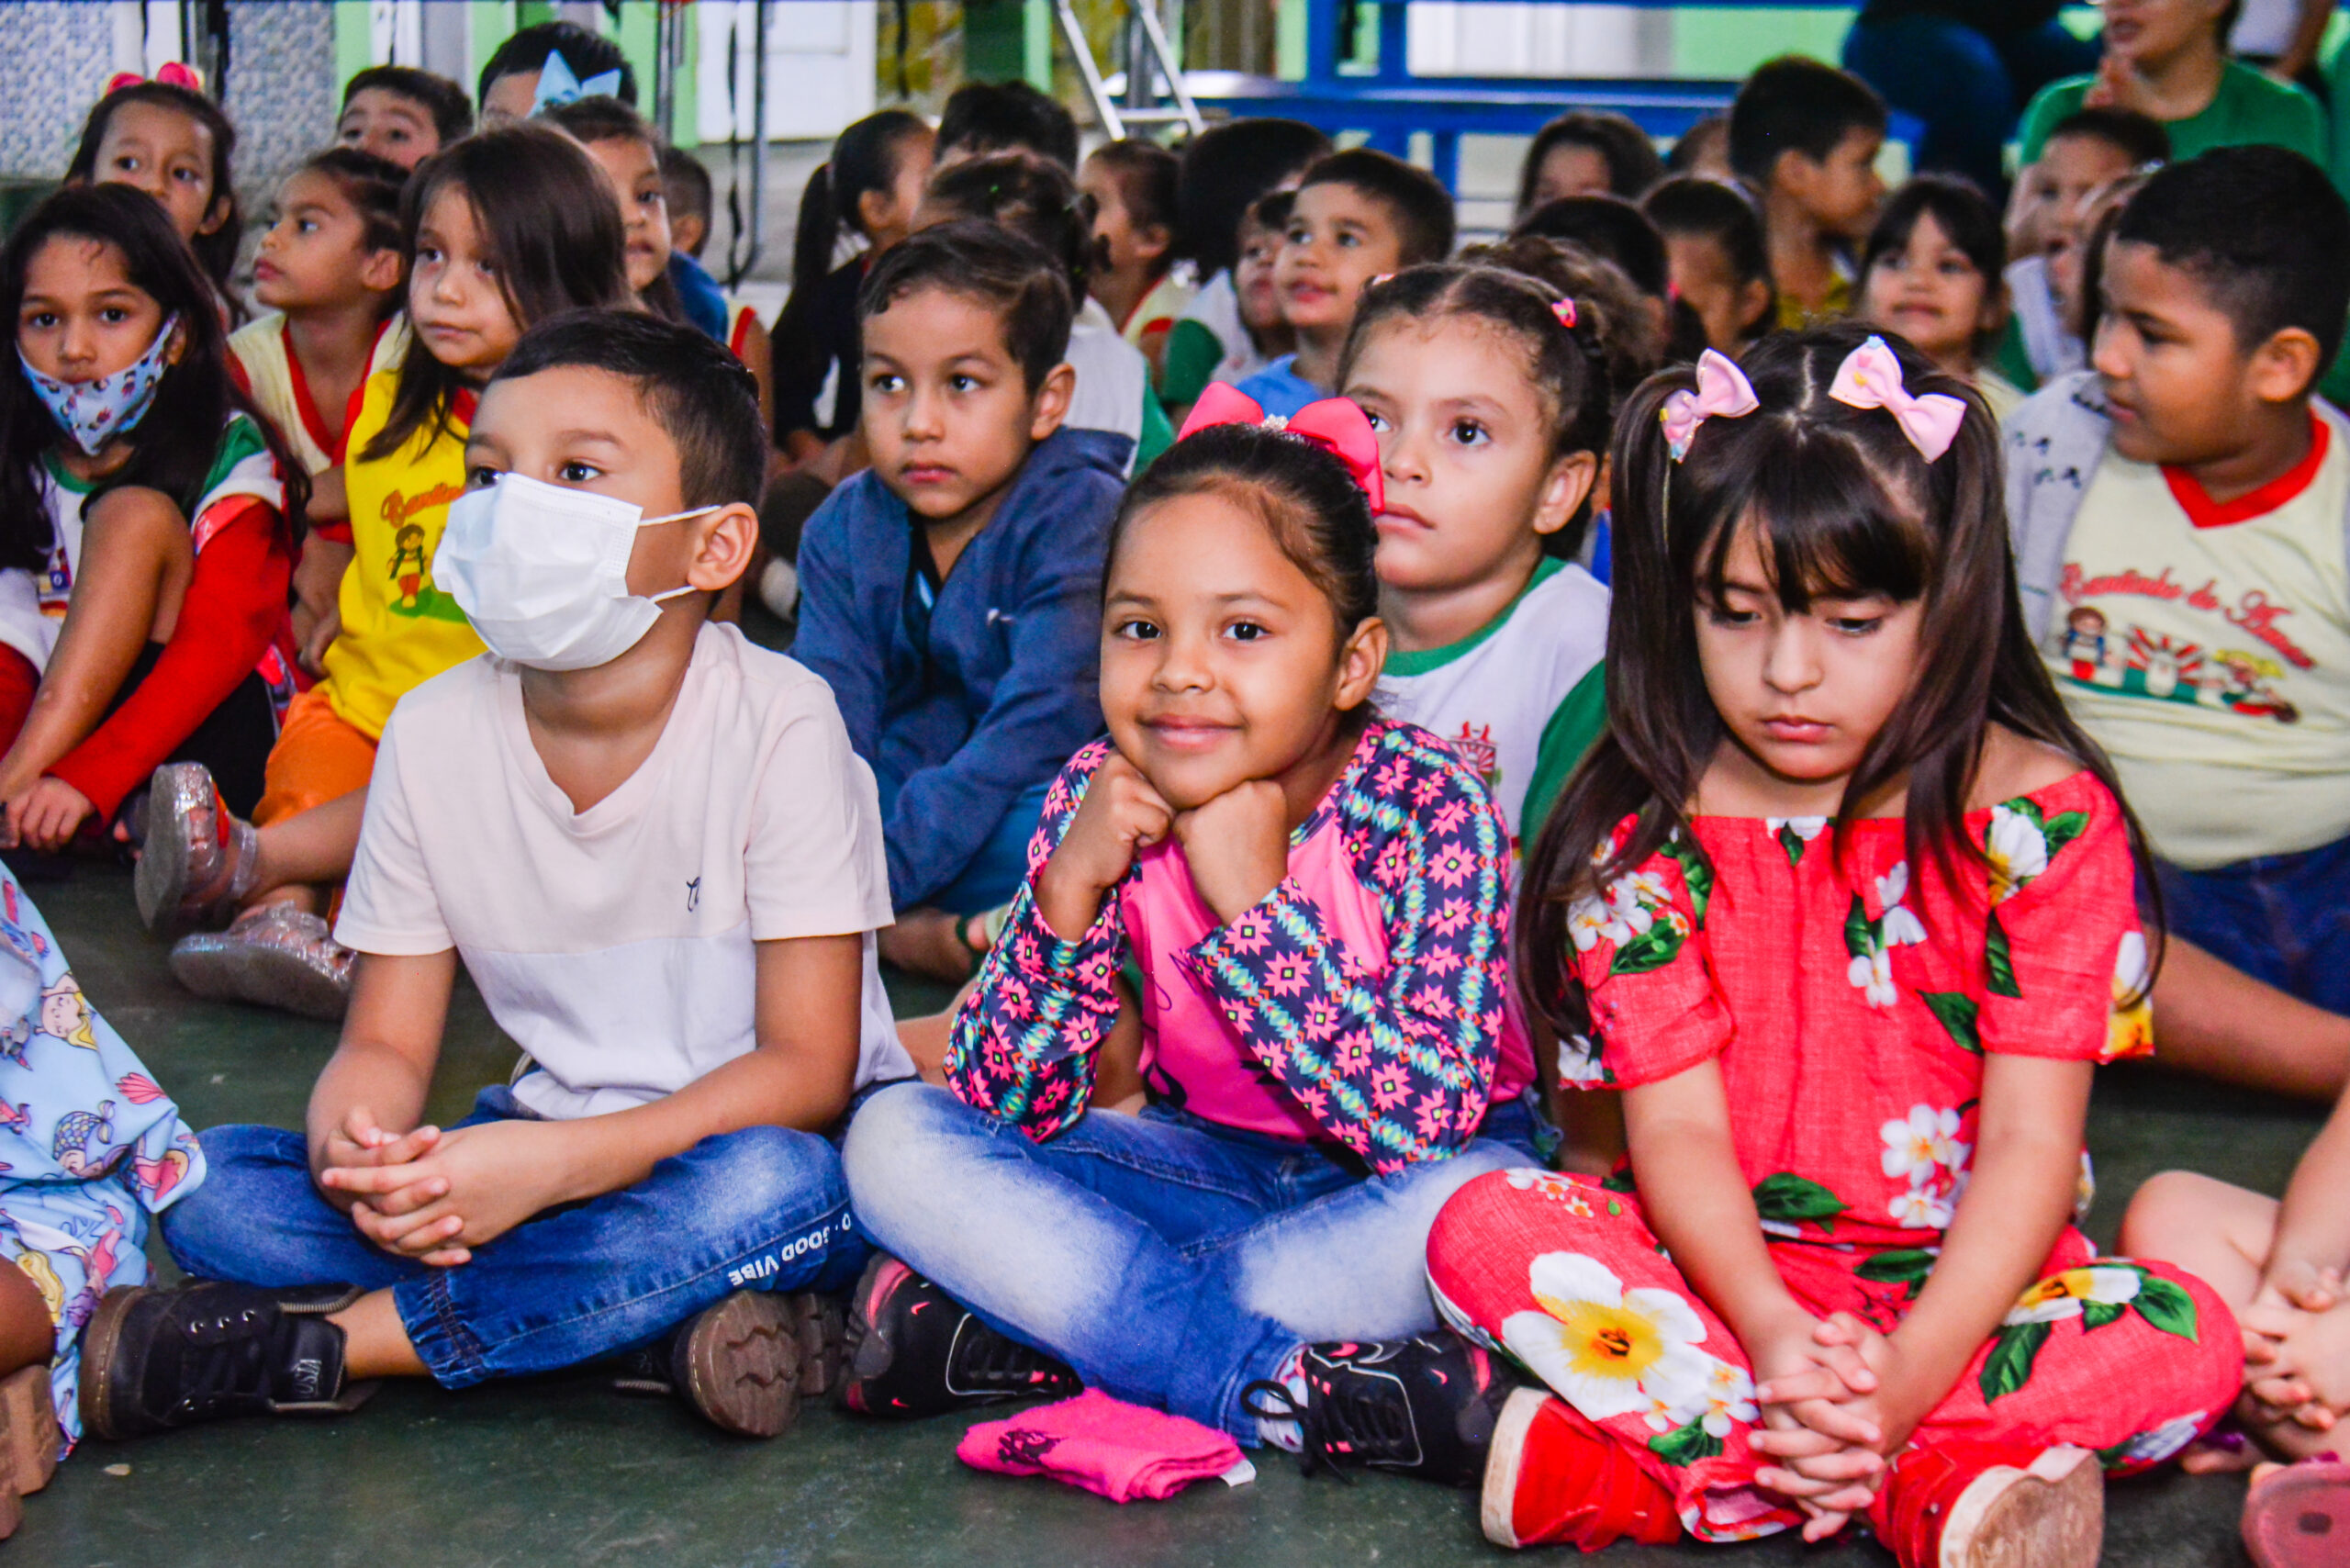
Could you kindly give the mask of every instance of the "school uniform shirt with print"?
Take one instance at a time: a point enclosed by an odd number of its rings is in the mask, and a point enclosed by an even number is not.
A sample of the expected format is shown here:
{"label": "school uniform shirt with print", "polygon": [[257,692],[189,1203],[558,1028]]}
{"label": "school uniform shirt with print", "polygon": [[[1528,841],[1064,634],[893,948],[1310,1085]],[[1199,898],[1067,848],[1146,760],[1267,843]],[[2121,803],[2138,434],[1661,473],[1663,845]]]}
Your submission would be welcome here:
{"label": "school uniform shirt with print", "polygon": [[2312,406],[2311,452],[2296,468],[2244,498],[2215,504],[2188,474],[2104,454],[2073,520],[2043,653],[2074,713],[2113,758],[2129,798],[2163,857],[2193,869],[2308,850],[2350,834],[2350,561],[2345,560],[2345,515],[2350,515],[2350,421],[2321,404]]}
{"label": "school uniform shirt with print", "polygon": [[337,938],[362,953],[421,956],[456,948],[497,1022],[535,1064],[515,1085],[516,1098],[536,1114],[564,1119],[622,1109],[669,1094],[755,1047],[756,942],[862,933],[865,949],[857,1084],[911,1075],[880,980],[872,933],[892,919],[877,785],[854,752],[828,688],[797,661],[755,647],[732,625],[704,625],[666,724],[649,756],[610,795],[580,812],[551,778],[529,734],[517,666],[484,655],[412,690],[384,733]]}
{"label": "school uniform shirt with print", "polygon": [[[229,337],[232,373],[309,475],[315,476],[343,460],[343,442],[328,432],[324,410],[319,407],[298,359],[293,354],[285,335],[286,318],[274,313],[249,324]],[[377,331],[367,369],[367,375],[399,364],[410,340],[405,313],[392,317]]]}
{"label": "school uniform shirt with print", "polygon": [[1528,586],[1501,615],[1472,636],[1447,646],[1416,652],[1390,652],[1375,697],[1383,714],[1425,728],[1444,742],[1494,795],[1517,849],[1538,834],[1559,789],[1605,726],[1604,655],[1609,602],[1609,591],[1578,566],[1545,559]]}
{"label": "school uniform shirt with print", "polygon": [[360,455],[386,425],[399,375],[391,368],[368,377],[349,428],[345,477],[354,554],[338,593],[342,629],[325,655],[325,689],[333,712],[371,739],[380,734],[395,703],[413,687],[482,652],[484,646],[457,605],[431,578],[431,563],[453,502],[465,489],[464,450],[476,398],[469,390],[458,393],[445,423],[428,419],[397,452],[377,460]]}

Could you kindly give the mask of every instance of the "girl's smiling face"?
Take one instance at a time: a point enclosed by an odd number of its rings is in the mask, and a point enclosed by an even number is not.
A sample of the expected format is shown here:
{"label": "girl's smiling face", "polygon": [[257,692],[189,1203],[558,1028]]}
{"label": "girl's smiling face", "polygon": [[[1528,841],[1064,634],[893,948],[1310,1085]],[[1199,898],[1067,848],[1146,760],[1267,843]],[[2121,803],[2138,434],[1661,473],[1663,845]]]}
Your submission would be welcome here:
{"label": "girl's smiling face", "polygon": [[98,184],[123,184],[146,192],[162,204],[175,229],[185,241],[215,231],[227,218],[226,195],[216,191],[214,176],[216,151],[210,129],[186,114],[155,104],[134,101],[116,108],[108,118],[95,161],[93,178]]}
{"label": "girl's smiling face", "polygon": [[1972,374],[1978,342],[2000,325],[2005,310],[1999,284],[1986,278],[1930,211],[1921,211],[1903,245],[1881,255],[1863,281],[1863,312],[1873,324],[1905,336],[1922,353],[1955,375]]}
{"label": "girl's smiling face", "polygon": [[109,241],[62,233],[44,242],[28,263],[25,288],[16,324],[17,346],[38,372],[64,383],[84,383],[126,370],[153,344],[165,315],[159,302],[131,281],[123,252]]}
{"label": "girl's smiling face", "polygon": [[1128,520],[1110,564],[1104,596],[1100,700],[1113,744],[1173,808],[1190,811],[1250,780],[1276,780],[1326,762],[1337,748],[1352,746],[1341,715],[1368,700],[1386,653],[1385,630],[1374,618],[1342,636],[1329,598],[1279,547],[1267,523],[1226,491],[1213,490],[1170,498]]}

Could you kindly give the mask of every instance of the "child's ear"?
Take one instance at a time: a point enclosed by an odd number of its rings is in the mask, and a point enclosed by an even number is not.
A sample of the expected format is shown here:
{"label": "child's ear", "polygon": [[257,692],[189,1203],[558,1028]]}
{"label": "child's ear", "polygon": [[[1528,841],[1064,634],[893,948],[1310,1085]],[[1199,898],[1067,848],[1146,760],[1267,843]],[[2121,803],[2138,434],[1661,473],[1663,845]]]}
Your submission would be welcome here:
{"label": "child's ear", "polygon": [[859,193],[856,202],[856,208],[861,229],[867,234],[903,223],[911,215],[897,212],[894,190],[868,190]]}
{"label": "child's ear", "polygon": [[197,232],[199,236],[207,236],[218,231],[226,221],[231,209],[231,198],[224,195],[216,198],[199,227]]}
{"label": "child's ear", "polygon": [[742,577],[748,568],[759,539],[757,512],[747,504],[735,503],[696,521],[699,536],[687,573],[687,583],[696,589],[711,592],[722,591]]}
{"label": "child's ear", "polygon": [[166,366],[174,366],[178,364],[185,353],[189,340],[189,329],[184,321],[173,326],[171,340],[165,348],[163,359]]}
{"label": "child's ear", "polygon": [[2319,344],[2312,334],[2303,328],[2288,327],[2277,332],[2253,351],[2249,364],[2249,386],[2255,398],[2266,403],[2283,404],[2310,394],[2321,370]]}
{"label": "child's ear", "polygon": [[1536,533],[1545,535],[1556,532],[1572,520],[1598,480],[1601,460],[1597,454],[1584,451],[1567,454],[1553,464],[1545,478],[1533,520]]}
{"label": "child's ear", "polygon": [[359,274],[362,286],[373,292],[388,293],[397,287],[401,277],[402,252],[397,248],[385,248],[365,252]]}
{"label": "child's ear", "polygon": [[1136,250],[1147,262],[1155,263],[1164,256],[1172,243],[1173,238],[1170,229],[1161,224],[1149,224],[1133,231]]}
{"label": "child's ear", "polygon": [[1031,398],[1032,419],[1030,430],[1030,441],[1040,442],[1051,436],[1060,426],[1068,415],[1073,397],[1076,376],[1074,366],[1063,362],[1051,371]]}
{"label": "child's ear", "polygon": [[1739,295],[1741,340],[1751,338],[1763,322],[1772,304],[1772,286],[1766,278],[1754,278],[1747,281],[1741,287]]}
{"label": "child's ear", "polygon": [[1786,150],[1778,154],[1770,168],[1765,188],[1781,188],[1799,202],[1806,198],[1824,171],[1824,165],[1798,150]]}
{"label": "child's ear", "polygon": [[1334,704],[1340,711],[1350,711],[1371,700],[1389,650],[1389,633],[1382,619],[1375,616],[1364,620],[1348,639],[1339,655],[1339,678]]}

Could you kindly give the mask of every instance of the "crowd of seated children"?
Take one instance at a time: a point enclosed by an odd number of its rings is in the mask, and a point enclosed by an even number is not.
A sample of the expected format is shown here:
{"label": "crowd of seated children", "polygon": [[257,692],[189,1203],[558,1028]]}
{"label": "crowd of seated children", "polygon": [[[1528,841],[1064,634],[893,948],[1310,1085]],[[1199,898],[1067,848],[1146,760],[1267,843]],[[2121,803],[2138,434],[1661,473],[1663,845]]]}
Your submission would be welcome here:
{"label": "crowd of seated children", "polygon": [[1270,416],[1284,418],[1331,394],[1361,291],[1373,278],[1410,266],[1442,261],[1454,248],[1455,215],[1450,194],[1426,171],[1366,147],[1333,153],[1308,168],[1292,202],[1287,230],[1274,268],[1274,286],[1296,348],[1238,384]]}
{"label": "crowd of seated children", "polygon": [[[1986,185],[1931,172],[1886,192],[1886,106],[1856,77],[1793,55],[1767,62],[1669,155],[1620,115],[1564,113],[1528,150],[1509,239],[1455,255],[1455,204],[1426,171],[1274,118],[1081,151],[1075,118],[1025,83],[963,84],[937,124],[889,109],[847,128],[806,190],[775,340],[696,261],[712,226],[709,174],[648,128],[622,51],[568,22],[518,31],[464,89],[405,66],[353,77],[334,140],[285,175],[242,295],[231,123],[184,67],[118,84],[92,107],[65,182],[0,250],[23,371],[0,396],[0,844],[25,872],[86,841],[137,849],[136,905],[191,991],[343,1020],[303,1132],[229,1126],[196,1137],[84,999],[11,872],[0,872],[0,1141],[27,1143],[1,1191],[0,1518],[47,1473],[6,1431],[150,1432],[239,1414],[353,1409],[383,1376],[467,1383],[618,1358],[620,1386],[673,1393],[726,1430],[772,1435],[809,1395],[901,1417],[1086,1383],[1304,1457],[1478,1486],[1495,1541],[1723,1539],[1868,1519],[1904,1565],[2093,1562],[2099,1475],[2158,1463],[2233,1413],[2192,1462],[2289,1462],[2250,1489],[2244,1534],[2271,1568],[2303,1518],[2350,1508],[2350,1472],[2319,1462],[2350,1402],[2342,1127],[2328,1124],[2281,1204],[2201,1176],[2159,1178],[2104,1260],[2069,1225],[2091,1065],[2158,1041],[2170,1066],[2350,1106],[2344,767],[2350,734],[2350,428],[2324,398],[2350,312],[2350,212],[2319,165],[2317,106],[2224,56],[2219,0],[2113,0],[2098,73],[2039,95],[2005,231]],[[421,1125],[459,962],[526,1058],[454,1127]],[[878,962],[963,984],[953,1010],[899,1031]],[[787,659],[728,624],[745,578],[798,627]],[[163,1207],[186,1286],[153,1289],[128,1259]],[[1793,972],[1832,1042],[1775,1028]],[[1853,1065],[1877,1035],[1901,1044],[1899,1082]],[[1612,1333],[1655,1350],[1641,1371],[1602,1364]]]}

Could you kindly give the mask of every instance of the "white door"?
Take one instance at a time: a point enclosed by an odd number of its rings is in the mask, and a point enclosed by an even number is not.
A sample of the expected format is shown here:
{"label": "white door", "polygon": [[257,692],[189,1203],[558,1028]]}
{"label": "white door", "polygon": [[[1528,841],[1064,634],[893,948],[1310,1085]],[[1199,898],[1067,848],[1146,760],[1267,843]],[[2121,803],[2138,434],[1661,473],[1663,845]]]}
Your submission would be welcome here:
{"label": "white door", "polygon": [[[827,140],[876,107],[876,0],[781,0],[768,6],[767,135],[769,140]],[[753,132],[754,95],[751,42],[756,7],[745,0],[701,0],[691,8],[698,24],[697,134],[704,143],[748,138]]]}
{"label": "white door", "polygon": [[1427,3],[1411,5],[1408,17],[1409,65],[1412,75],[1631,78],[1669,73],[1672,55],[1671,12],[1627,6]]}

